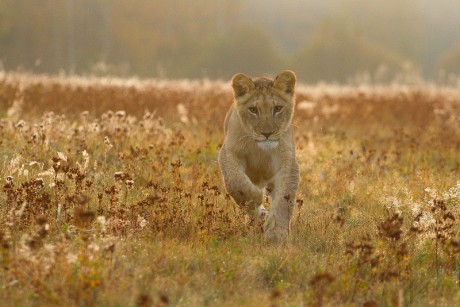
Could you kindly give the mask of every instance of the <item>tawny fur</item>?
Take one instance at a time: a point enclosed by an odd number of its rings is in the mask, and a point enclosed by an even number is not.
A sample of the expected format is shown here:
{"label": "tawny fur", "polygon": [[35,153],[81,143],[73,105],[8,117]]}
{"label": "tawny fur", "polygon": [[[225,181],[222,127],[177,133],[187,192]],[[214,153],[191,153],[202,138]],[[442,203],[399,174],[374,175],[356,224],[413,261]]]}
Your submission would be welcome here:
{"label": "tawny fur", "polygon": [[290,229],[290,223],[299,180],[299,169],[295,156],[295,148],[293,135],[292,120],[295,104],[295,90],[296,77],[292,71],[284,71],[273,80],[266,78],[252,79],[243,74],[237,74],[232,79],[232,84],[234,95],[234,102],[226,116],[224,126],[226,135],[219,157],[219,162],[227,190],[236,203],[245,208],[250,215],[261,210],[256,210],[262,204],[264,188],[271,192],[272,204],[264,225],[264,234],[266,238],[283,239],[288,236]]}

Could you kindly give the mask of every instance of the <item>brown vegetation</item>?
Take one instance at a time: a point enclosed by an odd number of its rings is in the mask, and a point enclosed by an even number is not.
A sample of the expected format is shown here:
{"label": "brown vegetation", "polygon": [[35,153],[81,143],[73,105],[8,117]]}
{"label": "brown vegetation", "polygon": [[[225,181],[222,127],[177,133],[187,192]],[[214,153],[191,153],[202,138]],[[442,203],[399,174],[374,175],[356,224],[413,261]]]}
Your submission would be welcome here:
{"label": "brown vegetation", "polygon": [[450,305],[459,303],[460,159],[460,90],[451,88],[421,87],[337,87],[333,86],[299,87],[295,119],[297,154],[301,170],[301,180],[290,240],[281,246],[264,242],[258,226],[252,225],[223,189],[216,157],[223,137],[222,121],[232,96],[229,84],[206,81],[148,81],[112,79],[54,78],[6,74],[0,77],[0,146],[2,181],[0,196],[0,301],[13,305],[281,305],[300,305]]}

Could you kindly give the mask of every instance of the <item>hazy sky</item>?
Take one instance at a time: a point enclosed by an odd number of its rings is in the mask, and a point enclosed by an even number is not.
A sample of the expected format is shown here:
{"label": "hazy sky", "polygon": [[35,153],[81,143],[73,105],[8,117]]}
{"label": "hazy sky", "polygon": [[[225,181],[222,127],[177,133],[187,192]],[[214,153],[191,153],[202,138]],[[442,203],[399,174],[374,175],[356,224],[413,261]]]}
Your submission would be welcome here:
{"label": "hazy sky", "polygon": [[[93,71],[95,67],[109,67],[111,73],[132,74],[149,77],[229,77],[236,71],[244,69],[250,72],[271,72],[283,67],[309,70],[310,82],[321,78],[342,80],[368,67],[372,73],[381,61],[396,69],[409,63],[426,78],[435,78],[441,60],[448,54],[454,54],[456,45],[460,46],[460,1],[454,0],[264,0],[202,0],[195,2],[184,0],[171,1],[167,0],[45,0],[41,1],[19,0],[0,0],[0,61],[6,69],[22,69],[54,73],[64,69],[82,73]],[[318,72],[329,69],[331,73],[327,76]],[[338,77],[334,78],[335,66]]]}

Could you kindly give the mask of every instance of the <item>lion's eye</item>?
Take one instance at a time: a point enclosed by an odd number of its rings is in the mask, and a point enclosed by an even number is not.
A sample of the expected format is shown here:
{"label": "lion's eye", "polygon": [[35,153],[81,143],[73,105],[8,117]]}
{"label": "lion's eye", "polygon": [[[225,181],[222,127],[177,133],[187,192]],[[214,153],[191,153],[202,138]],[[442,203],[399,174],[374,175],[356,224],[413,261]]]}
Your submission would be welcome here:
{"label": "lion's eye", "polygon": [[281,111],[283,107],[281,106],[275,106],[274,108],[274,112],[275,114],[281,112]]}
{"label": "lion's eye", "polygon": [[250,106],[249,111],[254,114],[258,114],[258,109],[255,107],[251,107]]}

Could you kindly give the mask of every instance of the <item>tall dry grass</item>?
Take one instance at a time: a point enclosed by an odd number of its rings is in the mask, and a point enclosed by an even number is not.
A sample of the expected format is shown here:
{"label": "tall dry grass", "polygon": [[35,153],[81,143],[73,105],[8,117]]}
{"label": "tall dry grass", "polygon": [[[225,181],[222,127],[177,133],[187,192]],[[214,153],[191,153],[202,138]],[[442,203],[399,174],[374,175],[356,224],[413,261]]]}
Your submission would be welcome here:
{"label": "tall dry grass", "polygon": [[140,305],[318,305],[451,305],[459,303],[460,199],[460,90],[453,88],[392,86],[380,87],[299,86],[295,119],[297,152],[302,174],[290,240],[281,246],[264,242],[260,231],[231,200],[223,187],[216,159],[223,137],[222,122],[231,100],[230,84],[213,81],[182,81],[63,78],[5,74],[0,76],[0,145],[2,184],[0,195],[0,300],[7,305]]}

